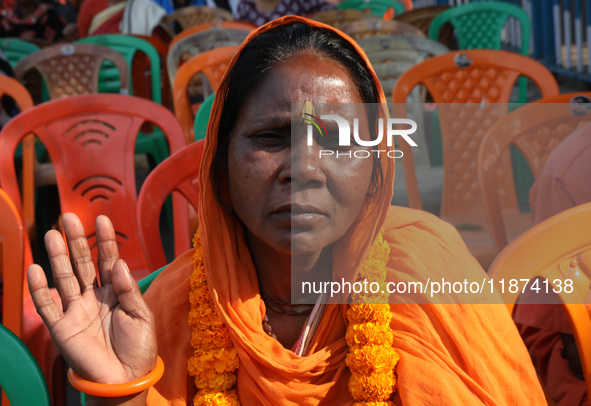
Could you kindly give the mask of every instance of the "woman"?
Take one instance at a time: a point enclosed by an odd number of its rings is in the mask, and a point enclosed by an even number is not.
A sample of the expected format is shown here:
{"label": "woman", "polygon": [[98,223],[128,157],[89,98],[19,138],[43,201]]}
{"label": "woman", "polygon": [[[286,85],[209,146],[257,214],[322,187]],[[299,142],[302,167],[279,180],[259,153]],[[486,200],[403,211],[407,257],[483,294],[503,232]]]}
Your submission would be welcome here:
{"label": "woman", "polygon": [[0,37],[12,37],[24,39],[32,39],[40,40],[44,43],[49,44],[57,43],[66,39],[64,31],[68,23],[63,19],[59,15],[50,4],[43,3],[39,0],[17,0],[15,9],[6,9],[2,10],[0,25]]}
{"label": "woman", "polygon": [[[313,306],[290,305],[291,286],[290,271],[298,270],[319,275],[328,270],[335,280],[352,269],[400,281],[430,274],[453,277],[471,272],[484,275],[454,229],[426,213],[390,206],[395,163],[384,154],[356,160],[319,159],[318,150],[331,142],[330,137],[315,136],[313,145],[306,145],[300,116],[326,114],[331,102],[357,106],[361,103],[386,102],[379,82],[362,51],[349,39],[329,26],[292,16],[273,21],[249,36],[233,60],[214,101],[200,176],[199,232],[195,239],[195,250],[182,255],[157,277],[143,299],[118,254],[113,230],[105,216],[96,221],[102,287],[98,288],[83,230],[73,214],[62,218],[76,275],[72,272],[61,235],[50,231],[45,239],[64,309],[51,301],[42,270],[34,265],[27,273],[35,304],[68,362],[82,377],[103,384],[124,383],[141,377],[152,371],[158,353],[167,367],[163,378],[150,389],[121,398],[91,399],[101,404],[183,405],[192,399],[197,404],[292,405],[353,405],[356,400],[384,406],[389,398],[396,404],[542,404],[544,400],[527,353],[504,306],[465,305],[338,305],[325,296]],[[367,135],[373,122],[369,116],[358,116],[360,133]],[[296,132],[292,131],[291,103],[300,103],[302,111],[296,110]],[[109,385],[100,385],[102,393],[112,394]],[[354,145],[349,150],[371,148]],[[378,148],[387,149],[385,138]]]}

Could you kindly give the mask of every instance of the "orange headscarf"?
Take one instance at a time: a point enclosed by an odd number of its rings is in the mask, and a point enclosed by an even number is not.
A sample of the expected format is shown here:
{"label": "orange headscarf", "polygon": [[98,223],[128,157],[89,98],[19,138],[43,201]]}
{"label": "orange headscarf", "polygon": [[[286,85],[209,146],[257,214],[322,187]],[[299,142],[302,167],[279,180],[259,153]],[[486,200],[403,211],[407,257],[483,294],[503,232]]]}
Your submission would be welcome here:
{"label": "orange headscarf", "polygon": [[[346,326],[345,305],[327,305],[306,356],[300,357],[267,335],[262,328],[264,305],[259,295],[257,276],[245,240],[243,225],[219,205],[209,176],[217,143],[219,121],[224,102],[224,88],[218,90],[211,115],[200,175],[201,191],[199,213],[200,231],[208,281],[218,313],[229,328],[239,357],[237,392],[242,405],[353,405],[347,386],[349,371],[344,361],[348,348],[344,338]],[[531,363],[509,316],[503,306],[417,305],[393,305],[392,327],[395,335],[395,347],[402,357],[397,370],[398,388],[394,400],[396,404],[516,404],[543,401]],[[362,261],[381,227],[385,229],[392,256],[388,266],[392,278],[431,272],[430,267],[452,272],[482,272],[453,228],[430,215],[403,208],[390,207],[394,174],[394,161],[382,154],[381,163],[384,176],[383,188],[376,197],[367,200],[360,216],[347,233],[333,248],[334,269],[340,269],[340,265],[354,266]],[[177,259],[156,279],[145,296],[156,317],[159,352],[166,365],[165,377],[150,391],[148,405],[183,405],[192,400],[196,390],[187,370],[187,362],[193,351],[190,342],[191,332],[187,323],[189,308],[189,281],[192,269],[190,251]],[[331,27],[299,17],[289,16],[271,22],[255,31],[245,40],[245,45],[256,36],[282,24],[299,22],[337,32],[352,44],[366,63],[379,90],[381,102],[386,103],[379,81],[364,53],[353,40]],[[231,69],[244,44],[230,64]]]}

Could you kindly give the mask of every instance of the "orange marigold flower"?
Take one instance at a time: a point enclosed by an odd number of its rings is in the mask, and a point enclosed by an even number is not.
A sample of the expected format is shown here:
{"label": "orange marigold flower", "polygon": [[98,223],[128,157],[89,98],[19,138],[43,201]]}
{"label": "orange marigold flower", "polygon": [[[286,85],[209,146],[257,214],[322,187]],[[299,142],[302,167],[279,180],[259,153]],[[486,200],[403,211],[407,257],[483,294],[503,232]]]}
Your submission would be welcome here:
{"label": "orange marigold flower", "polygon": [[396,351],[390,346],[376,346],[362,346],[364,347],[355,346],[351,347],[349,352],[346,357],[346,363],[352,372],[364,375],[379,374],[393,370],[395,367],[400,357]]}
{"label": "orange marigold flower", "polygon": [[350,324],[363,323],[369,322],[379,324],[389,324],[391,320],[392,316],[389,305],[385,304],[352,304],[347,311],[347,319]]}
{"label": "orange marigold flower", "polygon": [[234,391],[218,392],[205,389],[198,392],[193,401],[193,406],[239,406],[240,404],[237,396]]}
{"label": "orange marigold flower", "polygon": [[213,377],[209,374],[202,376],[195,376],[195,385],[199,390],[204,389],[208,389],[220,392],[230,390],[236,383],[236,375],[233,373],[227,372],[229,373],[217,374],[213,374]]}
{"label": "orange marigold flower", "polygon": [[389,325],[370,323],[361,323],[359,324],[351,324],[347,327],[346,334],[346,340],[349,346],[381,345],[392,346],[393,340],[393,333],[389,326]]}
{"label": "orange marigold flower", "polygon": [[353,398],[358,401],[364,400],[372,402],[387,401],[395,389],[396,379],[393,371],[391,370],[387,372],[379,374],[363,375],[354,372],[353,371],[348,384],[349,390]]}

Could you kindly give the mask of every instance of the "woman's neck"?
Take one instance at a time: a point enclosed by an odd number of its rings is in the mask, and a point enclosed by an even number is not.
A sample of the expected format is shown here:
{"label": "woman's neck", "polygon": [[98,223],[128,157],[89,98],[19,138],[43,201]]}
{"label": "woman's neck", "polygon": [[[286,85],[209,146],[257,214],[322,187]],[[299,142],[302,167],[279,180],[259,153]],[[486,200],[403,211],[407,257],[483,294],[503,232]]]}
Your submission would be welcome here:
{"label": "woman's neck", "polygon": [[279,252],[270,247],[251,234],[247,233],[247,242],[257,274],[260,292],[264,292],[266,296],[285,302],[290,302],[292,298],[292,283],[294,287],[301,286],[303,282],[322,281],[329,280],[332,274],[332,251],[329,246],[320,251],[307,255],[292,256],[291,254]]}

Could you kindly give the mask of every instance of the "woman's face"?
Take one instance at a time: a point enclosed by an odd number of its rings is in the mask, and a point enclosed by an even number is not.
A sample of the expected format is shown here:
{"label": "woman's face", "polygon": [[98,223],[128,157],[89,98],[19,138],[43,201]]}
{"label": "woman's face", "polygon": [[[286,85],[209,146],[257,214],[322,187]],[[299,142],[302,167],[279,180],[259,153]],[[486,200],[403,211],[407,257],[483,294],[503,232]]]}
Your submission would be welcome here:
{"label": "woman's face", "polygon": [[[232,207],[245,225],[250,238],[254,237],[277,252],[295,255],[312,255],[339,240],[346,232],[357,217],[366,197],[372,173],[373,159],[320,157],[319,152],[323,148],[316,139],[311,147],[307,145],[304,123],[292,134],[292,103],[314,103],[316,116],[330,113],[334,106],[324,106],[320,103],[364,103],[354,83],[342,64],[331,59],[321,58],[312,53],[302,52],[271,69],[264,80],[247,99],[238,114],[229,145],[229,190]],[[359,123],[359,133],[368,134],[367,118],[362,114]],[[368,149],[357,145],[353,149]]]}

